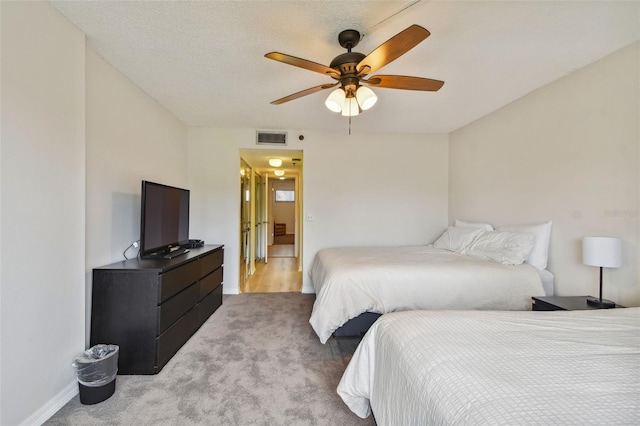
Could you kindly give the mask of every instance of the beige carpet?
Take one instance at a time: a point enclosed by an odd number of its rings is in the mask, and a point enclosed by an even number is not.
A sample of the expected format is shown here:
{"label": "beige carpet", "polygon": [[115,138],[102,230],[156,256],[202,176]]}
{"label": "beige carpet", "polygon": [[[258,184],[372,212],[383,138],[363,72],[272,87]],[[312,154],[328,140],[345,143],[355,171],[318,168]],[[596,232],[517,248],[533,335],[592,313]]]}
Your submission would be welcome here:
{"label": "beige carpet", "polygon": [[260,293],[225,296],[223,304],[159,373],[153,376],[118,376],[115,395],[103,402],[95,405],[81,405],[77,395],[45,424],[52,425],[333,425],[375,425],[372,417],[363,420],[349,411],[336,392],[336,387],[359,339],[332,337],[326,345],[322,345],[308,323],[314,296],[297,293]]}

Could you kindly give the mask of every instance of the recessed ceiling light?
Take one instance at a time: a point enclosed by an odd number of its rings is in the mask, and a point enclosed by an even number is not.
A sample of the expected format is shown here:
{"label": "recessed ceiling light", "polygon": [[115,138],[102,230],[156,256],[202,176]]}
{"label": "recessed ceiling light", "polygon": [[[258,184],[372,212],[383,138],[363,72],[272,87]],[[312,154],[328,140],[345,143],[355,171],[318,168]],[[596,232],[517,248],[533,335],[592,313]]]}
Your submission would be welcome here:
{"label": "recessed ceiling light", "polygon": [[274,171],[274,175],[279,176],[284,176],[285,172],[284,170],[279,169]]}
{"label": "recessed ceiling light", "polygon": [[280,167],[282,164],[282,160],[278,158],[272,158],[268,160],[270,166],[275,167]]}

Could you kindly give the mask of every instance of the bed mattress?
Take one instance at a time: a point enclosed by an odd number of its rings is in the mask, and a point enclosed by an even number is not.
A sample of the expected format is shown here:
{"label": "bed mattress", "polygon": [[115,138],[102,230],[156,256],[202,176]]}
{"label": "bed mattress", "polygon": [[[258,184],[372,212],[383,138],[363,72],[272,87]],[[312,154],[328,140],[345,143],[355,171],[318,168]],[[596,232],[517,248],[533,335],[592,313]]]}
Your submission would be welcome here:
{"label": "bed mattress", "polygon": [[323,249],[317,253],[309,270],[316,294],[310,322],[322,343],[326,342],[333,332],[348,321],[364,312],[385,313],[409,310],[477,309],[486,310],[531,310],[531,296],[541,296],[545,295],[538,270],[527,264],[514,266],[483,260],[430,246],[408,246],[404,247],[359,247]]}
{"label": "bed mattress", "polygon": [[378,425],[473,424],[600,424],[640,425],[640,308],[601,310],[538,312],[424,311],[395,313],[383,316],[373,325],[358,347],[338,386],[338,393],[353,412],[364,418],[373,411]]}

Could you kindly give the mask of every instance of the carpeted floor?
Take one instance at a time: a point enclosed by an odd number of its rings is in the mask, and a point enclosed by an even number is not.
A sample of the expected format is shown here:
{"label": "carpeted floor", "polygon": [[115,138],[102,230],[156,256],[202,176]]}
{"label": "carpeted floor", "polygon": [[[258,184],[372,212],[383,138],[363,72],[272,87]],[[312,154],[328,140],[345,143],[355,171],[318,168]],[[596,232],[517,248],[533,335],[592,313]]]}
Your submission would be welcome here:
{"label": "carpeted floor", "polygon": [[336,387],[359,339],[349,338],[332,338],[323,346],[308,323],[314,296],[297,293],[255,293],[225,296],[223,304],[171,360],[157,376],[118,376],[115,395],[103,402],[95,405],[81,405],[78,395],[48,421],[47,425],[343,425],[375,425],[372,417],[363,420],[349,411],[336,392]]}

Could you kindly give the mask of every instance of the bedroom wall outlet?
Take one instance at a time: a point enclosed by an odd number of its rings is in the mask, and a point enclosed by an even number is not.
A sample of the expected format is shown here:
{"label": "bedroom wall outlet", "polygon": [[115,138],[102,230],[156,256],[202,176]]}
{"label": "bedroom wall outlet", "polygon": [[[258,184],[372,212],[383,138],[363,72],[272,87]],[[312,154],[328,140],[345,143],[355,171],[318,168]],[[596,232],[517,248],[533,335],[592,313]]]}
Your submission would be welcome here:
{"label": "bedroom wall outlet", "polygon": [[315,220],[315,216],[311,214],[307,214],[306,217],[306,221],[311,222]]}

